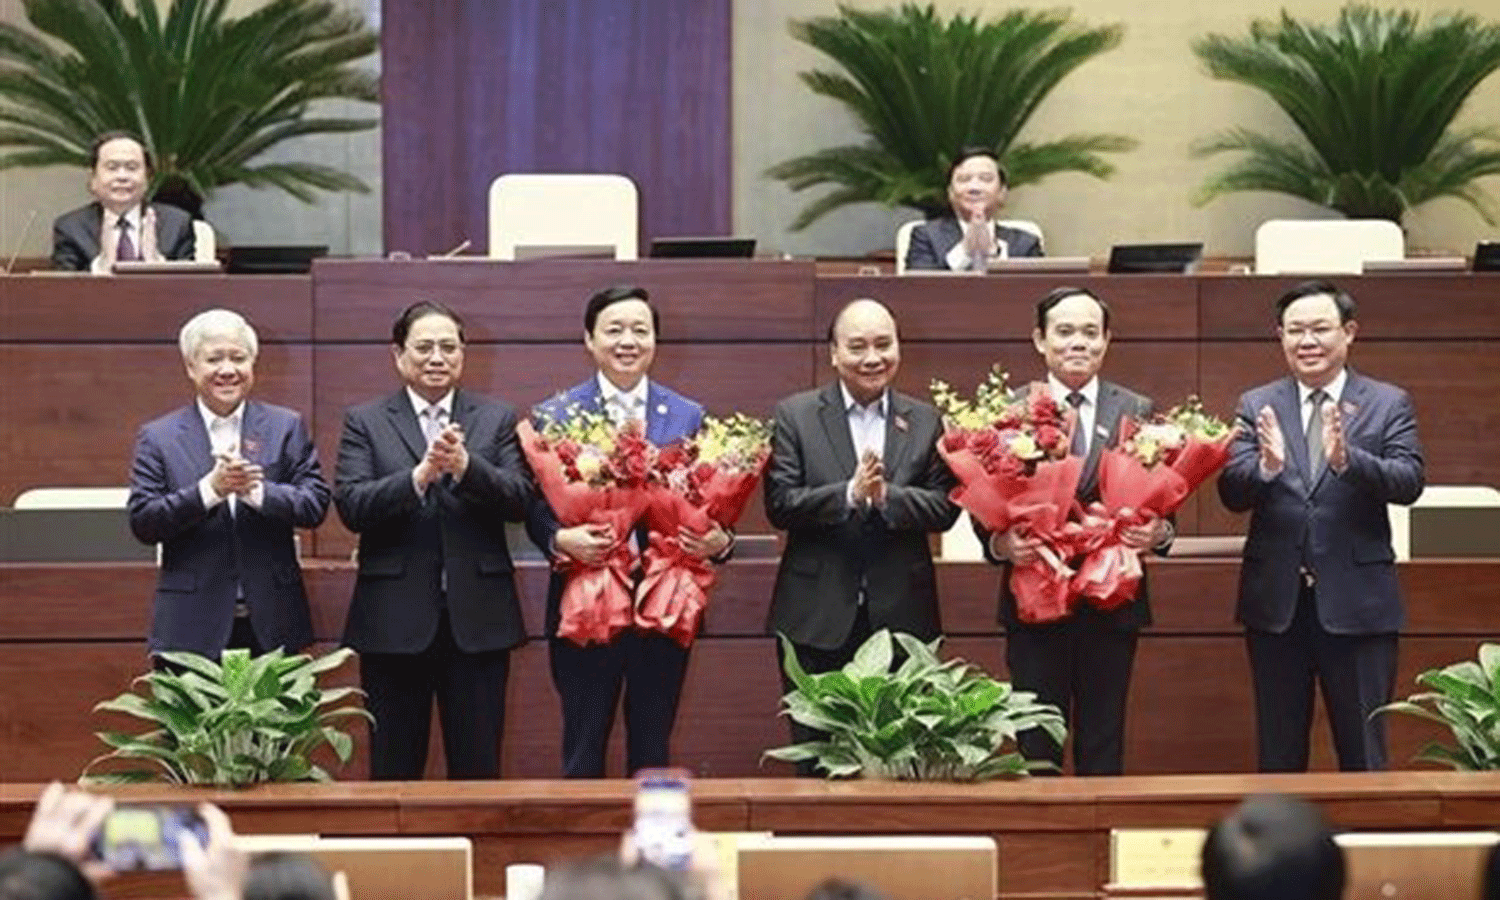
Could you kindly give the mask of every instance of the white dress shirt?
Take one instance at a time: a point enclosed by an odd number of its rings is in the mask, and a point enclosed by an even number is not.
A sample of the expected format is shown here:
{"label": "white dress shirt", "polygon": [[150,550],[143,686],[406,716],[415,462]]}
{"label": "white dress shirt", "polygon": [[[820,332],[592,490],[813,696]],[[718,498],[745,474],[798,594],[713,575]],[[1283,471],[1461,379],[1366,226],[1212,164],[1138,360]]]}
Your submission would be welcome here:
{"label": "white dress shirt", "polygon": [[630,390],[622,390],[600,372],[596,374],[598,382],[602,408],[613,424],[617,426],[632,419],[645,420],[648,394],[648,378],[643,376]]}
{"label": "white dress shirt", "polygon": [[[451,390],[434,404],[429,402],[414,391],[411,387],[407,385],[406,392],[411,403],[419,425],[430,447],[433,438],[427,437],[429,415],[427,411],[431,406],[437,406],[441,411],[440,422],[443,427],[452,420],[452,409],[454,401],[455,391]],[[416,466],[412,471],[412,484],[418,497],[425,497],[425,486],[417,483]]]}
{"label": "white dress shirt", "polygon": [[[1077,391],[1085,398],[1077,408],[1078,419],[1076,427],[1084,436],[1084,452],[1086,456],[1096,438],[1094,431],[1098,413],[1099,379],[1095,376]],[[1047,381],[1048,387],[1055,401],[1065,411],[1073,408],[1068,399],[1073,390],[1065,385],[1053,375],[1049,373]]]}
{"label": "white dress shirt", "polygon": [[[887,412],[889,405],[889,390],[884,391],[879,398],[867,405],[861,406],[841,381],[839,386],[848,422],[857,465],[868,450],[883,458],[885,442]],[[851,510],[855,505],[853,494],[854,482],[851,478],[846,489],[846,501]]]}
{"label": "white dress shirt", "polygon": [[[227,416],[221,417],[211,411],[199,397],[195,403],[208,435],[212,454],[216,457],[223,454],[242,457],[241,434],[245,406],[243,402]],[[231,515],[235,515],[237,502],[242,498],[232,493],[226,497],[218,495],[212,486],[212,469],[199,480],[200,497],[206,510],[211,509],[227,499]],[[258,484],[242,499],[257,510],[263,505],[264,489],[262,484]]]}

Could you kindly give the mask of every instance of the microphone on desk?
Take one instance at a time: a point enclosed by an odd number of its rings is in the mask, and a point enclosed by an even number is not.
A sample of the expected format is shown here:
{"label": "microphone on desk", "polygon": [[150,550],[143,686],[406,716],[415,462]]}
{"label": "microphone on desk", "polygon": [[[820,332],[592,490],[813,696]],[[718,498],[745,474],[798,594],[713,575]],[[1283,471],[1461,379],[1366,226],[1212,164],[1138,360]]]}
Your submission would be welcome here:
{"label": "microphone on desk", "polygon": [[466,238],[458,245],[443,253],[438,255],[438,258],[451,258],[456,256],[469,248],[472,244],[472,240]]}
{"label": "microphone on desk", "polygon": [[37,216],[37,209],[33,208],[30,212],[28,218],[14,249],[7,262],[4,269],[4,275],[10,275],[16,262]]}

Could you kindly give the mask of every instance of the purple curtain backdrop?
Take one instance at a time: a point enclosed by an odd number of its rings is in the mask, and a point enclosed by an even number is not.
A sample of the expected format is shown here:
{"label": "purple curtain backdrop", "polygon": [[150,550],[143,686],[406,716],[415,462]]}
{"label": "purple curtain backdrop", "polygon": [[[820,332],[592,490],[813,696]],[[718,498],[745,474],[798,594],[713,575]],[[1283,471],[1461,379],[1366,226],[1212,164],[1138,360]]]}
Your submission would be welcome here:
{"label": "purple curtain backdrop", "polygon": [[652,236],[728,234],[731,214],[730,0],[445,0],[436,3],[388,0],[382,6],[384,237],[386,249],[420,254],[445,251],[467,237],[479,253],[487,246],[487,189],[494,177],[505,172],[619,172],[633,177],[640,191],[642,252]]}

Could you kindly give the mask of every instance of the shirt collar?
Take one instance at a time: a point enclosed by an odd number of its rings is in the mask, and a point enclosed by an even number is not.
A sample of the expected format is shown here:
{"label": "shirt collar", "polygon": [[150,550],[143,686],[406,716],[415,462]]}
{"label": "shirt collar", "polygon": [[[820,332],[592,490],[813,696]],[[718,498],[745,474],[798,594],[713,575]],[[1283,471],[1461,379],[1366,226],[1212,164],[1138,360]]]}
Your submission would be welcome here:
{"label": "shirt collar", "polygon": [[132,234],[139,233],[142,214],[142,207],[138,204],[129,208],[122,214],[117,214],[107,208],[103,208],[103,231],[113,231],[118,228],[118,220],[123,218],[130,223]]}
{"label": "shirt collar", "polygon": [[[1322,389],[1325,393],[1330,403],[1337,404],[1340,400],[1347,381],[1348,371],[1347,367],[1342,367],[1332,381]],[[1298,381],[1299,408],[1306,408],[1314,389]]]}
{"label": "shirt collar", "polygon": [[839,386],[843,402],[843,407],[846,413],[858,408],[862,411],[873,409],[882,419],[886,416],[890,393],[889,388],[885,389],[876,400],[867,405],[860,405],[848,390],[846,385],[840,379]]}
{"label": "shirt collar", "polygon": [[[405,389],[418,419],[420,420],[427,408],[432,405],[424,398],[418,394],[408,385]],[[444,396],[437,401],[436,405],[440,407],[448,420],[452,421],[452,410],[455,394],[455,389],[451,389]]]}
{"label": "shirt collar", "polygon": [[[206,406],[201,397],[197,397],[196,402],[197,409],[207,429],[211,432],[215,421],[222,418]],[[243,400],[228,416],[222,417],[231,421],[237,430],[241,429],[245,405]]]}
{"label": "shirt collar", "polygon": [[612,401],[618,403],[623,401],[613,399],[617,397],[630,398],[632,406],[636,409],[644,411],[646,407],[648,394],[648,377],[643,376],[634,387],[627,391],[623,391],[600,372],[596,374],[602,403],[608,403]]}
{"label": "shirt collar", "polygon": [[[1048,385],[1054,399],[1060,406],[1066,409],[1069,405],[1067,398],[1073,391],[1049,372],[1048,379]],[[1100,384],[1097,374],[1088,381],[1079,391],[1084,397],[1087,405],[1092,408],[1097,409]]]}

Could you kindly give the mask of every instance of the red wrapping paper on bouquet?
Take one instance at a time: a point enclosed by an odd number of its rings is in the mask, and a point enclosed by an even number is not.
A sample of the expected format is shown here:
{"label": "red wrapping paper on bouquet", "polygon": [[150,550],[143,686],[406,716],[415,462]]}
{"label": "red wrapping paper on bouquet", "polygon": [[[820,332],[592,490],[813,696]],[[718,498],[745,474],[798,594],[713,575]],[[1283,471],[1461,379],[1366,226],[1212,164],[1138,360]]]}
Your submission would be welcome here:
{"label": "red wrapping paper on bouquet", "polygon": [[1084,516],[1078,550],[1086,555],[1073,581],[1076,592],[1095,607],[1108,612],[1134,600],[1144,573],[1138,550],[1124,545],[1119,534],[1123,528],[1174,515],[1193,491],[1226,463],[1233,432],[1215,441],[1185,434],[1181,447],[1166,449],[1163,461],[1148,467],[1137,455],[1122,447],[1136,432],[1136,423],[1127,416],[1120,424],[1121,447],[1103,449],[1099,459],[1100,502],[1091,506]]}
{"label": "red wrapping paper on bouquet", "polygon": [[990,532],[1003,532],[1014,527],[1043,542],[1038,561],[1011,567],[1010,584],[1020,620],[1030,623],[1044,623],[1064,619],[1071,611],[1070,582],[1073,572],[1064,562],[1071,554],[1071,542],[1065,530],[1084,462],[1079,456],[1035,463],[1034,474],[1027,475],[1020,460],[1005,458],[1005,464],[987,466],[984,447],[976,449],[963,440],[939,441],[939,451],[960,483],[949,496]]}
{"label": "red wrapping paper on bouquet", "polygon": [[635,622],[632,572],[634,560],[629,541],[633,525],[645,509],[649,498],[644,487],[601,486],[569,479],[554,446],[535,431],[530,422],[523,421],[516,427],[522,448],[542,492],[561,526],[570,527],[587,523],[610,524],[617,539],[604,564],[595,567],[573,560],[560,561],[556,567],[564,574],[565,584],[561,598],[558,636],[581,646],[609,643]]}
{"label": "red wrapping paper on bouquet", "polygon": [[661,484],[650,487],[647,517],[651,533],[644,560],[645,575],[638,588],[634,622],[639,628],[661,632],[685,648],[691,645],[701,627],[710,590],[717,579],[712,563],[683,551],[677,537],[679,525],[701,534],[716,522],[727,529],[738,521],[764,470],[768,457],[763,457],[753,471],[728,471],[703,462],[694,467],[694,497],[690,498]]}

